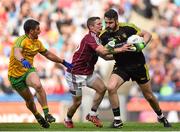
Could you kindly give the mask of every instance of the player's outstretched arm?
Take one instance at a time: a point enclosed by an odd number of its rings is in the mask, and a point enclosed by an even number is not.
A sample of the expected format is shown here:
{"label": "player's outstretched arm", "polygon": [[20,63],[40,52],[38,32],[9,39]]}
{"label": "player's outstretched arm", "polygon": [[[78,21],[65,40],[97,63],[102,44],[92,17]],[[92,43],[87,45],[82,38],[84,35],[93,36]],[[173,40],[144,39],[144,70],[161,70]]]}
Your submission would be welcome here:
{"label": "player's outstretched arm", "polygon": [[129,51],[133,51],[132,46],[131,44],[124,44],[122,47],[114,48],[114,52],[115,54],[118,53]]}
{"label": "player's outstretched arm", "polygon": [[113,47],[115,46],[110,45],[112,44],[108,45],[109,43],[105,46],[101,45],[100,45],[96,48],[96,52],[103,58],[105,59],[105,56],[112,54],[114,54],[128,51],[132,51],[131,47],[133,46],[129,44],[126,44],[121,47],[115,48]]}
{"label": "player's outstretched arm", "polygon": [[73,65],[72,64],[68,62],[63,59],[60,58],[53,53],[47,50],[44,54],[43,52],[42,55],[46,57],[48,59],[54,62],[63,64],[64,66],[70,69],[72,69]]}

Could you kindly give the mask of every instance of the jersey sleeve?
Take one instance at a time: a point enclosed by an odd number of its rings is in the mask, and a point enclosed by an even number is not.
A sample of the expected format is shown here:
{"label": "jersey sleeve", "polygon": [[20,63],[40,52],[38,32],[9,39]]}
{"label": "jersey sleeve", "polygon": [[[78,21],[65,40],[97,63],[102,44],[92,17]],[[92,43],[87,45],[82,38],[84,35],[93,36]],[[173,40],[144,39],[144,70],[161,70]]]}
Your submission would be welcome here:
{"label": "jersey sleeve", "polygon": [[39,53],[43,54],[44,53],[48,50],[43,46],[43,45],[41,41],[39,41]]}
{"label": "jersey sleeve", "polygon": [[[117,26],[124,27],[129,27],[130,31],[128,31],[133,33],[131,34],[139,34],[141,31],[141,29],[134,24],[132,23],[119,23],[119,25]],[[131,29],[130,30],[130,28],[131,28]]]}
{"label": "jersey sleeve", "polygon": [[141,29],[134,24],[131,23],[130,26],[136,30],[136,34],[139,34],[141,31]]}
{"label": "jersey sleeve", "polygon": [[23,48],[25,43],[25,40],[26,36],[20,36],[22,37],[18,37],[15,41],[15,43],[14,47],[17,48]]}

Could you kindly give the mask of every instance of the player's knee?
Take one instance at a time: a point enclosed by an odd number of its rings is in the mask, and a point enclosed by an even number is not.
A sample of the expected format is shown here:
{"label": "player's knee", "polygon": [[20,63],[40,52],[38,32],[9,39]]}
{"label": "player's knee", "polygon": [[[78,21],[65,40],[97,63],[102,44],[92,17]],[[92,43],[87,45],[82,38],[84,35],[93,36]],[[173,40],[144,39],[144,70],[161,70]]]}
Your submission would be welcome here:
{"label": "player's knee", "polygon": [[110,93],[113,94],[111,93],[116,93],[117,91],[117,89],[116,88],[112,86],[108,86],[107,89],[109,94]]}
{"label": "player's knee", "polygon": [[105,86],[101,91],[101,94],[105,94],[105,93],[107,89]]}
{"label": "player's knee", "polygon": [[101,88],[100,88],[95,92],[97,92],[101,95],[104,95],[107,89],[105,86]]}
{"label": "player's knee", "polygon": [[42,85],[40,84],[35,84],[34,87],[37,92],[41,92],[43,89],[42,90]]}

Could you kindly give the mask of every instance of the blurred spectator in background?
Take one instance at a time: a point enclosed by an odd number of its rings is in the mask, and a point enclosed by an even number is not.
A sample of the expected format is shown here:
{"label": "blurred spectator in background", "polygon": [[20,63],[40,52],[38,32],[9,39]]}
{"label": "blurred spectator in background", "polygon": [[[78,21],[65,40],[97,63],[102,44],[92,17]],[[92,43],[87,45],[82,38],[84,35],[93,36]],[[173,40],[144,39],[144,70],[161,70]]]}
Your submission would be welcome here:
{"label": "blurred spectator in background", "polygon": [[[46,1],[42,0],[0,0],[0,70],[2,82],[7,82],[7,67],[9,60],[8,58],[13,41],[16,39],[17,35],[23,34],[22,25],[25,20],[30,17],[38,20],[41,24],[42,33],[40,35],[40,39],[48,50],[52,50],[55,54],[70,61],[73,53],[87,29],[85,25],[87,18],[94,15],[103,17],[104,12],[110,8],[113,8],[118,11],[119,15],[120,21],[130,21],[134,14],[134,10],[145,18],[154,23],[154,27],[151,32],[155,33],[150,46],[146,48],[145,55],[147,54],[147,63],[149,63],[150,73],[152,76],[152,85],[155,92],[159,92],[163,84],[164,77],[169,76],[172,83],[175,83],[175,89],[179,86],[179,56],[177,50],[180,46],[180,4],[179,0],[103,0],[99,1],[95,0],[50,0]],[[50,81],[52,83],[46,83],[45,88],[48,94],[54,94],[58,91],[62,91],[59,93],[67,93],[68,88],[64,80],[63,69],[56,67],[52,62],[46,61],[43,57],[37,56],[35,63],[38,67],[38,71],[41,76],[42,82],[46,82]],[[52,76],[56,76],[58,83],[56,83],[56,79],[52,80]],[[2,89],[1,87],[1,94],[6,94]],[[55,71],[59,74],[58,75],[54,75]],[[172,65],[176,67],[173,71]],[[149,26],[141,28],[145,29]],[[179,90],[176,90],[174,91],[179,92]],[[102,67],[101,63],[99,66]]]}

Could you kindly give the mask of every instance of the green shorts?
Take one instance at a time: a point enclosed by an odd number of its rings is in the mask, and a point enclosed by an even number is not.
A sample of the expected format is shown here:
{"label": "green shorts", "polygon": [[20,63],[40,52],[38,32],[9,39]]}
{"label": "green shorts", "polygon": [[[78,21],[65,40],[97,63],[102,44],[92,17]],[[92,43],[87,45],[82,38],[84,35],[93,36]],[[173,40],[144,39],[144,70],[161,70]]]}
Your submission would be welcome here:
{"label": "green shorts", "polygon": [[26,82],[26,79],[28,75],[32,72],[35,72],[37,70],[33,67],[29,69],[25,74],[20,77],[17,78],[9,76],[10,77],[8,77],[11,84],[12,88],[18,91],[21,91],[29,87],[27,86]]}

